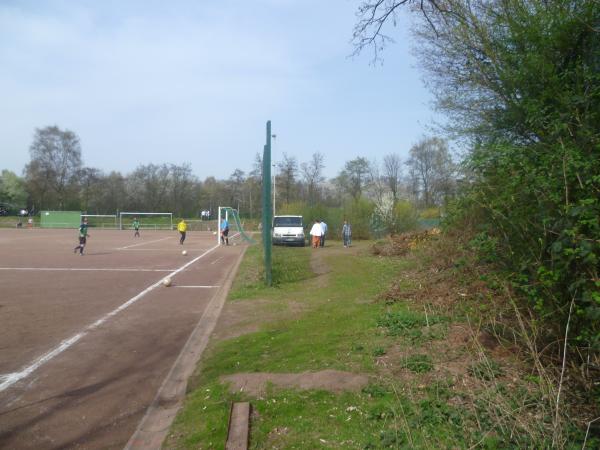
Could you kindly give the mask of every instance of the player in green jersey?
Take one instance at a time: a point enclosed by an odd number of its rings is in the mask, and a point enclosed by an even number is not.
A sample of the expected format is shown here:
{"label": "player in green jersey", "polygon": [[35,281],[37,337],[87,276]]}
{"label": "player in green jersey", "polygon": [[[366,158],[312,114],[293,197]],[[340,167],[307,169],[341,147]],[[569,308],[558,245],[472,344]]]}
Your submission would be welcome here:
{"label": "player in green jersey", "polygon": [[79,245],[74,248],[74,253],[77,253],[78,248],[81,256],[83,255],[83,254],[86,243],[87,237],[89,237],[88,230],[88,226],[87,219],[84,219],[79,228]]}
{"label": "player in green jersey", "polygon": [[139,229],[140,227],[140,223],[136,216],[133,221],[132,224],[133,227],[135,231],[134,236],[135,237],[140,237]]}

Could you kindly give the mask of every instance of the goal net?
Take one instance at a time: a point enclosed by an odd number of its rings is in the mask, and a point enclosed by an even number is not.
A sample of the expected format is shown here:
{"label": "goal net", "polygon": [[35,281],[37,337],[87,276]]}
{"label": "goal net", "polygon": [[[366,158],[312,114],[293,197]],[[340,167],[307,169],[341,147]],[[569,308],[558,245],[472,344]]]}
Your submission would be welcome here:
{"label": "goal net", "polygon": [[219,207],[218,211],[217,228],[217,243],[224,244],[228,242],[221,236],[223,227],[224,227],[226,221],[229,230],[228,235],[228,240],[229,244],[235,244],[243,242],[255,243],[254,239],[244,231],[243,224],[240,219],[238,211],[230,207]]}
{"label": "goal net", "polygon": [[186,219],[186,223],[188,227],[188,231],[216,231],[218,226],[216,220],[212,220],[190,219]]}
{"label": "goal net", "polygon": [[88,226],[97,228],[101,228],[116,229],[118,224],[117,223],[117,215],[107,215],[81,214],[81,220],[87,219]]}
{"label": "goal net", "polygon": [[133,229],[133,221],[137,218],[140,224],[140,229],[147,230],[173,230],[173,213],[160,213],[138,212],[121,212],[119,215],[119,229]]}

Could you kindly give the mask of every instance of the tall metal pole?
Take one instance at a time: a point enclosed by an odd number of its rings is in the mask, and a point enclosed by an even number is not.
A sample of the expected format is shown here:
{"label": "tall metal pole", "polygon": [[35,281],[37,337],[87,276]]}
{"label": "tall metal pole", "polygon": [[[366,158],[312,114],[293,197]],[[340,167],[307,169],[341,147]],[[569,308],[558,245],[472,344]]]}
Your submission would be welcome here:
{"label": "tall metal pole", "polygon": [[217,224],[216,236],[217,234],[217,245],[220,245],[220,234],[221,216],[221,208],[219,205],[218,209]]}
{"label": "tall metal pole", "polygon": [[[273,218],[276,214],[276,173],[275,169],[277,165],[273,163],[272,166],[274,168],[273,173]],[[273,139],[273,147],[275,147],[275,144],[277,136],[276,134],[272,134],[271,136]]]}
{"label": "tall metal pole", "polygon": [[[273,178],[273,216],[277,215],[276,214],[276,174],[274,171]],[[274,168],[277,166],[274,164],[272,164],[272,167]]]}
{"label": "tall metal pole", "polygon": [[263,207],[262,228],[264,251],[265,285],[272,286],[272,217],[271,194],[271,136],[271,122],[267,120],[266,129],[266,143],[264,147],[263,160],[263,190],[262,203]]}

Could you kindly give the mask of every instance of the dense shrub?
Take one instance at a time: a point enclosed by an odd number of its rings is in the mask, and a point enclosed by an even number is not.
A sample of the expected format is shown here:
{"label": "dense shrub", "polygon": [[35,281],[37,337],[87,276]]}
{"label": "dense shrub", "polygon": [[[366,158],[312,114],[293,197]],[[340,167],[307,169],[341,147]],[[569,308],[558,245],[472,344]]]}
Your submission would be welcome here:
{"label": "dense shrub", "polygon": [[370,230],[370,221],[373,211],[374,206],[372,202],[363,198],[357,200],[349,199],[340,207],[329,207],[323,204],[316,204],[312,205],[302,202],[291,203],[280,207],[276,214],[282,215],[286,214],[297,215],[302,215],[305,223],[305,228],[309,229],[315,219],[324,220],[328,226],[329,239],[340,239],[343,222],[346,219],[352,226],[352,231],[353,239],[367,239],[371,237]]}
{"label": "dense shrub", "polygon": [[487,257],[503,265],[511,273],[514,286],[538,313],[549,342],[559,342],[564,338],[567,320],[571,311],[571,329],[579,345],[600,349],[600,121],[600,5],[597,0],[531,0],[500,2],[477,0],[471,2],[451,1],[453,13],[442,12],[431,19],[437,30],[423,32],[426,66],[437,89],[439,104],[450,113],[455,131],[470,138],[473,144],[465,165],[465,197],[461,200],[455,225],[461,228],[469,221],[477,235],[473,242]]}

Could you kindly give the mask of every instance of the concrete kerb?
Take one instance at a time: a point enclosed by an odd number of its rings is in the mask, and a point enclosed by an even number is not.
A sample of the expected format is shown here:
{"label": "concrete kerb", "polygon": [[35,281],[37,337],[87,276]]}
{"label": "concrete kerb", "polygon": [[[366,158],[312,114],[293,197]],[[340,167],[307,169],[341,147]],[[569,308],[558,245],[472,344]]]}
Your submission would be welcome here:
{"label": "concrete kerb", "polygon": [[125,450],[143,450],[160,449],[167,435],[171,425],[185,397],[187,382],[203,352],[215,327],[223,307],[225,300],[246,250],[245,247],[227,275],[225,280],[218,292],[211,300],[158,391],[156,396],[133,434],[125,446]]}

